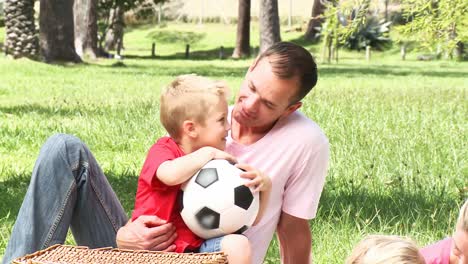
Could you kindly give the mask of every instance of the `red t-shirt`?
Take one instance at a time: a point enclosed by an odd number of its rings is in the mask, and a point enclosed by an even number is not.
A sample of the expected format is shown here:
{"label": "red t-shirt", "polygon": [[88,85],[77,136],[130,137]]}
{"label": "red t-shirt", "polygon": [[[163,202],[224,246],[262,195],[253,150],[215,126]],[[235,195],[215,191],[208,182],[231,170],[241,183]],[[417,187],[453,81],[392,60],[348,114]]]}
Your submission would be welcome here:
{"label": "red t-shirt", "polygon": [[168,186],[161,182],[156,176],[157,169],[164,161],[172,160],[185,155],[173,139],[169,137],[163,137],[156,142],[150,149],[147,156],[139,177],[134,210],[132,214],[132,221],[142,215],[155,215],[162,219],[175,224],[177,236],[175,243],[176,247],[175,251],[181,253],[187,251],[192,251],[199,248],[203,240],[192,233],[183,221],[179,212],[179,207],[177,203],[177,197],[180,190],[180,185]]}
{"label": "red t-shirt", "polygon": [[425,247],[420,250],[420,252],[423,256],[427,264],[449,264],[450,262],[450,256],[452,244],[452,238],[446,238],[446,239],[439,241],[434,244]]}

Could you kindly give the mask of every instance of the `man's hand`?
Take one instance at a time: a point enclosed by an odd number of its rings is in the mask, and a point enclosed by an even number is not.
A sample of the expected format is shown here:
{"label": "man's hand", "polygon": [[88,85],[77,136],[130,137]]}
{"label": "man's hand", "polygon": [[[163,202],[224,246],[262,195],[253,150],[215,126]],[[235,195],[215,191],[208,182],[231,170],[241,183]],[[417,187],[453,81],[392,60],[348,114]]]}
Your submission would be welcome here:
{"label": "man's hand", "polygon": [[132,222],[131,220],[124,226],[118,230],[116,238],[117,246],[124,249],[142,250],[165,251],[174,251],[176,247],[173,243],[176,238],[175,228],[172,224],[162,220],[155,216],[142,215]]}

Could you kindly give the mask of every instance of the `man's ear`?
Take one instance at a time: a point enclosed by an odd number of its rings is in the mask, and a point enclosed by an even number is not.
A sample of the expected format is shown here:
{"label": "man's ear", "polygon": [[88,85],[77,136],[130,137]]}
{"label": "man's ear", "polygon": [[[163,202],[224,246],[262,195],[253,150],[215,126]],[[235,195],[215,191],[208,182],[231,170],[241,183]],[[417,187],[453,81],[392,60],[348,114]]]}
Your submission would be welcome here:
{"label": "man's ear", "polygon": [[196,125],[196,123],[191,120],[185,120],[182,125],[183,134],[184,134],[192,138],[194,138],[198,137],[198,133]]}
{"label": "man's ear", "polygon": [[296,103],[295,103],[287,107],[285,111],[282,115],[281,118],[284,118],[288,116],[294,112],[302,106],[302,102],[298,102]]}

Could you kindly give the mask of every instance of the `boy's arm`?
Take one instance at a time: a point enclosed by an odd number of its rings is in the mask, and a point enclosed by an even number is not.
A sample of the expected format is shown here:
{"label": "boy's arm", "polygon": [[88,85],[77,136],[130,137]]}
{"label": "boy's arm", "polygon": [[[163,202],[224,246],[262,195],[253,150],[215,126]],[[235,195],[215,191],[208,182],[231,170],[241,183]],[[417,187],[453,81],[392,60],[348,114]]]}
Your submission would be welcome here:
{"label": "boy's arm", "polygon": [[231,155],[227,153],[212,147],[203,147],[191,153],[181,157],[171,160],[163,162],[159,167],[156,172],[156,176],[159,180],[165,184],[170,186],[177,185],[183,183],[189,179],[209,161],[213,159],[225,159],[231,162],[235,162],[235,158]]}

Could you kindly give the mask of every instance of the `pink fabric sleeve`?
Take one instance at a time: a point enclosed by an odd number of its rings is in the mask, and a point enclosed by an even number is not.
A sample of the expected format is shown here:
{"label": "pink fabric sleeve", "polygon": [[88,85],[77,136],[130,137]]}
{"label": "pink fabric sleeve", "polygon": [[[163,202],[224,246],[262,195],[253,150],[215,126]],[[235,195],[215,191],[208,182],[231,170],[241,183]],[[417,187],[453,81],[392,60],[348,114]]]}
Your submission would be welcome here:
{"label": "pink fabric sleeve", "polygon": [[311,219],[315,218],[321,194],[323,188],[328,167],[329,157],[329,144],[327,142],[322,144],[319,148],[314,148],[315,152],[309,151],[302,157],[303,161],[286,184],[285,188],[284,199],[282,210],[286,213],[299,218],[307,219]]}

